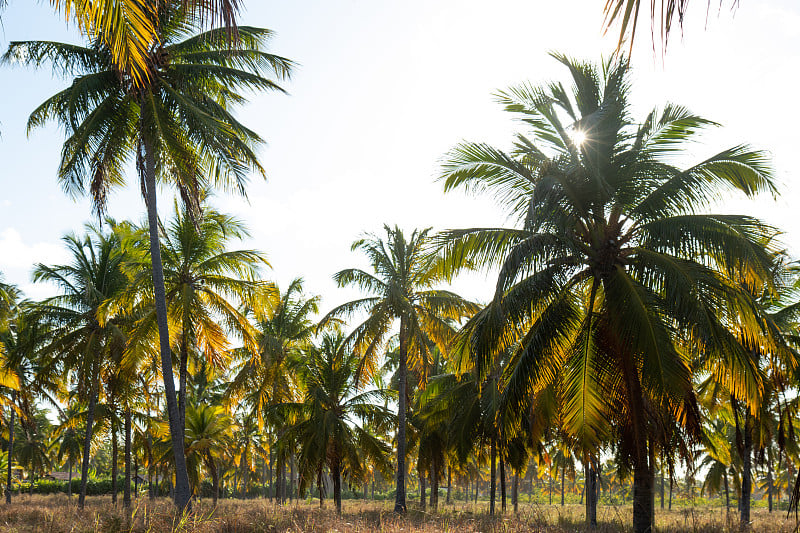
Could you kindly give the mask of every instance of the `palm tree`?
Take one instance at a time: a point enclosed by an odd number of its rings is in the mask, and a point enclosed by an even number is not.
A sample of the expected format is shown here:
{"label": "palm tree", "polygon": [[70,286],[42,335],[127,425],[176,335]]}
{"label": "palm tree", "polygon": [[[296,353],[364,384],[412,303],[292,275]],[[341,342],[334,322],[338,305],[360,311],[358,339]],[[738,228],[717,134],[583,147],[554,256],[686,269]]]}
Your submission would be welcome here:
{"label": "palm tree", "polygon": [[[176,206],[174,216],[166,225],[162,238],[162,255],[169,329],[175,338],[173,350],[178,356],[179,377],[178,406],[180,426],[184,427],[190,354],[198,366],[207,365],[212,368],[221,368],[228,363],[231,333],[237,335],[251,351],[255,351],[255,332],[247,317],[238,309],[253,302],[263,290],[264,284],[257,281],[262,266],[270,266],[259,252],[252,250],[228,250],[228,242],[232,239],[242,239],[249,235],[242,222],[205,207],[201,219],[196,220]],[[126,262],[125,269],[131,280],[125,292],[107,306],[112,314],[133,309],[136,321],[130,337],[132,346],[147,345],[147,340],[155,337],[158,327],[153,299],[152,270],[145,229],[132,228],[130,240],[131,259]]]}
{"label": "palm tree", "polygon": [[346,345],[362,358],[358,373],[360,381],[374,373],[377,361],[396,321],[399,321],[398,374],[399,386],[397,448],[397,485],[394,511],[400,513],[406,512],[405,474],[407,395],[407,377],[408,363],[419,372],[423,383],[427,380],[426,370],[431,359],[431,346],[435,345],[445,353],[456,334],[449,321],[456,321],[477,311],[477,306],[448,291],[431,288],[444,279],[439,258],[427,252],[426,247],[430,245],[429,229],[413,231],[408,241],[398,227],[385,226],[386,241],[375,235],[369,234],[353,243],[351,250],[360,250],[369,258],[374,274],[355,268],[340,271],[333,277],[341,288],[352,285],[370,293],[367,297],[343,304],[330,311],[321,323],[325,324],[341,317],[361,312],[368,312],[368,317],[347,336]]}
{"label": "palm tree", "polygon": [[61,413],[61,419],[59,424],[56,429],[56,439],[58,443],[58,461],[62,463],[66,457],[68,468],[68,496],[71,500],[72,492],[72,487],[73,467],[80,460],[83,443],[83,435],[81,435],[78,418],[79,412],[74,406],[70,406]]}
{"label": "palm tree", "polygon": [[[282,293],[279,286],[274,285],[253,303],[252,313],[255,322],[257,350],[237,350],[237,362],[227,395],[229,401],[241,403],[257,423],[259,428],[264,428],[266,423],[272,423],[274,427],[282,428],[284,424],[275,412],[269,417],[271,407],[284,402],[295,400],[295,385],[292,373],[287,370],[287,364],[309,346],[316,327],[313,317],[318,311],[320,297],[304,295],[303,280],[297,277]],[[277,476],[279,493],[278,500],[282,502],[285,462],[285,457],[279,454]],[[278,429],[278,439],[282,434],[282,429]]]}
{"label": "palm tree", "polygon": [[197,467],[191,470],[194,474],[193,478],[195,485],[199,484],[198,470],[201,465],[208,471],[212,479],[213,502],[215,506],[219,497],[219,462],[225,448],[229,446],[233,424],[231,417],[225,412],[222,406],[216,405],[193,405],[187,410],[186,421],[186,435],[185,433],[187,462]]}
{"label": "palm tree", "polygon": [[[47,100],[30,117],[28,127],[34,128],[53,118],[65,127],[68,137],[63,148],[59,176],[64,188],[74,195],[90,191],[95,211],[102,214],[109,190],[125,182],[124,171],[131,160],[137,160],[138,176],[147,209],[155,307],[158,326],[160,356],[171,435],[182,435],[171,364],[170,337],[159,240],[156,185],[158,181],[176,187],[189,206],[198,206],[200,192],[212,184],[244,194],[248,169],[264,174],[253,149],[262,140],[233,116],[231,107],[244,101],[241,89],[273,90],[281,88],[265,76],[269,71],[281,78],[288,78],[293,62],[263,51],[270,32],[261,28],[238,27],[238,46],[231,48],[224,29],[193,35],[200,21],[198,14],[173,3],[161,2],[155,24],[160,45],[146,60],[150,77],[136,89],[136,79],[114,68],[114,52],[101,42],[87,47],[60,43],[36,41],[11,43],[3,61],[39,66],[51,62],[76,79],[69,87]],[[173,452],[177,472],[175,502],[181,510],[189,507],[189,484],[181,438],[172,438]]]}
{"label": "palm tree", "polygon": [[379,403],[390,397],[386,389],[359,390],[358,370],[361,363],[359,357],[346,351],[344,335],[339,331],[323,333],[319,346],[306,349],[302,359],[296,360],[302,397],[299,402],[287,402],[274,407],[286,419],[292,421],[279,443],[283,447],[299,444],[300,450],[299,458],[300,490],[304,490],[315,479],[320,487],[320,504],[323,500],[321,483],[323,467],[327,466],[332,477],[337,514],[341,514],[341,477],[347,475],[352,479],[364,479],[368,460],[381,472],[388,473],[391,467],[388,458],[390,447],[364,427],[368,420],[374,427],[385,428],[391,425],[393,417],[389,409]]}
{"label": "palm tree", "polygon": [[125,349],[126,337],[120,328],[123,317],[113,320],[104,320],[101,311],[103,303],[121,292],[128,282],[120,267],[125,259],[117,233],[102,234],[99,230],[90,227],[90,233],[81,238],[71,234],[63,239],[72,257],[72,264],[49,266],[38,264],[33,272],[35,281],[54,283],[62,293],[46,300],[38,308],[38,313],[53,325],[52,340],[45,349],[51,360],[51,365],[65,374],[70,371],[77,371],[79,397],[87,402],[86,425],[81,472],[81,489],[78,506],[83,509],[86,495],[90,452],[100,391],[101,368],[113,357],[118,357]]}
{"label": "palm tree", "polygon": [[[586,455],[595,453],[612,434],[618,438],[621,457],[630,464],[634,475],[634,530],[641,533],[651,527],[651,475],[647,442],[660,426],[680,421],[690,435],[700,434],[691,379],[690,352],[700,349],[740,362],[747,352],[730,329],[734,323],[761,340],[766,328],[749,291],[738,282],[743,277],[760,286],[770,283],[772,263],[769,243],[775,231],[750,216],[704,214],[706,207],[724,192],[734,190],[751,196],[761,191],[774,191],[772,172],[763,153],[738,145],[685,169],[671,164],[686,142],[711,122],[674,105],[650,113],[640,125],[628,116],[628,66],[625,60],[607,64],[601,69],[555,55],[570,71],[574,84],[571,96],[560,82],[538,87],[525,85],[500,93],[499,99],[531,129],[531,136],[519,135],[512,154],[480,143],[462,144],[449,154],[442,173],[446,191],[457,188],[494,193],[522,223],[520,229],[478,228],[445,232],[440,238],[450,267],[464,263],[500,267],[494,299],[469,325],[472,346],[479,359],[478,368],[488,369],[494,352],[518,341],[506,370],[504,402],[512,413],[535,391],[559,378],[564,380],[565,429]],[[736,389],[754,394],[750,373],[737,376]],[[647,413],[645,404],[658,406],[665,413]]]}

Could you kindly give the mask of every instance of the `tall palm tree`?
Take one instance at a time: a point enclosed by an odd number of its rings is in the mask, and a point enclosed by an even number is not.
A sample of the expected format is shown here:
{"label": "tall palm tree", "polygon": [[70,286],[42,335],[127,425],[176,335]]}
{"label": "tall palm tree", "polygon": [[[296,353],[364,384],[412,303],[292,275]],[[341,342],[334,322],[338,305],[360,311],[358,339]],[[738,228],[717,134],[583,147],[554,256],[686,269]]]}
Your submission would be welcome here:
{"label": "tall palm tree", "polygon": [[[734,323],[767,344],[766,327],[749,290],[738,282],[744,277],[751,286],[769,285],[772,276],[771,245],[774,230],[750,216],[705,214],[709,204],[726,192],[739,191],[750,196],[762,191],[774,191],[773,176],[765,154],[742,146],[727,149],[685,169],[674,165],[675,158],[700,129],[713,123],[673,104],[649,114],[642,123],[635,123],[628,113],[628,64],[624,61],[606,64],[601,69],[556,55],[572,76],[572,94],[560,82],[538,87],[525,85],[500,93],[499,99],[530,128],[530,136],[519,135],[511,154],[480,143],[463,144],[449,153],[441,175],[447,190],[462,188],[495,194],[521,222],[520,229],[478,228],[445,232],[440,239],[451,267],[465,262],[500,268],[493,302],[470,324],[472,347],[487,369],[494,351],[519,342],[507,366],[504,400],[513,413],[531,394],[557,379],[564,379],[565,428],[587,454],[595,452],[614,432],[622,455],[634,473],[634,530],[641,533],[651,527],[651,474],[647,442],[657,427],[679,421],[692,436],[700,432],[688,358],[695,350],[712,351],[746,367],[747,353],[730,328]],[[744,367],[732,385],[743,394],[757,397],[757,387]],[[646,410],[646,405],[659,406],[661,413]]]}
{"label": "tall palm tree", "polygon": [[422,382],[426,382],[432,346],[436,346],[445,354],[456,333],[451,323],[477,311],[478,307],[452,292],[431,288],[444,279],[439,258],[425,249],[430,245],[429,229],[413,231],[408,240],[398,227],[384,226],[385,240],[376,235],[370,234],[354,242],[351,249],[362,251],[370,261],[373,273],[355,268],[340,271],[333,277],[340,287],[355,286],[371,294],[364,298],[343,304],[335,308],[322,320],[322,324],[365,311],[369,316],[347,336],[346,345],[362,358],[358,372],[361,381],[375,373],[378,359],[395,324],[399,320],[398,374],[399,386],[397,448],[397,486],[394,511],[400,513],[406,512],[405,476],[407,389],[408,363],[420,373]]}
{"label": "tall palm tree", "polygon": [[86,496],[90,451],[95,422],[96,408],[99,400],[101,369],[114,356],[118,357],[124,351],[126,339],[120,327],[120,320],[103,320],[101,309],[103,303],[121,292],[128,282],[121,268],[125,257],[117,233],[104,234],[91,227],[90,233],[82,237],[68,235],[63,239],[72,257],[71,264],[48,266],[39,263],[34,270],[34,280],[55,284],[62,294],[43,301],[37,312],[53,325],[52,340],[45,349],[50,355],[51,365],[64,373],[75,371],[78,381],[79,397],[87,402],[86,426],[81,473],[81,491],[79,497],[79,507],[83,508]]}
{"label": "tall palm tree", "polygon": [[[266,74],[271,72],[280,78],[288,78],[293,62],[264,51],[270,30],[250,27],[238,27],[238,47],[230,47],[224,28],[194,35],[201,20],[197,13],[170,2],[159,2],[157,15],[152,21],[157,29],[159,45],[147,57],[148,80],[136,89],[136,80],[114,68],[113,53],[102,41],[85,47],[44,41],[12,42],[3,60],[37,66],[52,63],[74,77],[74,83],[39,106],[29,118],[29,128],[34,128],[53,118],[65,127],[68,137],[63,148],[59,176],[64,189],[75,195],[90,191],[95,211],[103,212],[109,190],[123,183],[126,166],[135,159],[147,211],[160,356],[171,434],[182,435],[171,364],[170,339],[159,239],[156,182],[163,182],[177,188],[188,205],[198,206],[200,192],[212,184],[244,194],[248,170],[264,174],[253,149],[262,140],[233,116],[231,108],[245,100],[240,90],[281,90]],[[189,483],[183,451],[183,439],[172,438],[173,452],[177,472],[175,501],[180,510],[189,507]]]}
{"label": "tall palm tree", "polygon": [[323,468],[327,466],[332,477],[337,514],[341,514],[341,480],[344,474],[355,480],[364,478],[368,461],[380,471],[388,474],[391,468],[388,458],[390,447],[364,427],[367,420],[376,428],[387,428],[393,423],[393,414],[380,403],[388,398],[389,392],[383,388],[359,391],[358,370],[361,361],[357,355],[346,351],[344,334],[337,332],[324,332],[318,346],[308,348],[296,366],[303,398],[297,402],[286,402],[275,407],[276,411],[281,411],[284,419],[293,421],[280,441],[281,446],[300,445],[299,466],[302,492],[312,480],[321,481]]}

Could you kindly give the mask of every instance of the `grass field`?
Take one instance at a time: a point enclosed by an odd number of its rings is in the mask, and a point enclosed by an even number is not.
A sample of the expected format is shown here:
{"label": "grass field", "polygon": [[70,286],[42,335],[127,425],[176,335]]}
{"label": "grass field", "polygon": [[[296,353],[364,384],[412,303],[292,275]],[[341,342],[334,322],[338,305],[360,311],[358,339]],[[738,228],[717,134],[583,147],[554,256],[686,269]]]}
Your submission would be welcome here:
{"label": "grass field", "polygon": [[[367,502],[356,500],[344,500],[342,517],[336,517],[331,501],[321,511],[315,503],[300,502],[279,508],[265,500],[222,500],[216,510],[212,509],[210,500],[196,502],[192,516],[175,520],[168,500],[138,500],[128,517],[119,505],[113,507],[109,497],[89,497],[85,512],[80,512],[62,495],[17,497],[11,506],[0,505],[0,529],[3,533],[22,532],[72,533],[95,532],[162,532],[167,531],[199,533],[306,532],[342,533],[347,532],[497,532],[516,531],[571,532],[583,530],[583,507],[578,505],[557,506],[524,504],[516,517],[512,512],[491,519],[486,513],[486,504],[471,505],[459,504],[445,506],[436,514],[411,510],[403,518],[394,514],[390,502]],[[687,532],[740,531],[737,517],[732,513],[728,521],[722,508],[682,508],[669,511],[656,510],[658,531]],[[753,509],[752,532],[789,532],[797,530],[794,515],[787,517],[785,510],[769,514],[765,509]],[[598,518],[601,532],[626,531],[630,523],[630,507],[598,506]]]}

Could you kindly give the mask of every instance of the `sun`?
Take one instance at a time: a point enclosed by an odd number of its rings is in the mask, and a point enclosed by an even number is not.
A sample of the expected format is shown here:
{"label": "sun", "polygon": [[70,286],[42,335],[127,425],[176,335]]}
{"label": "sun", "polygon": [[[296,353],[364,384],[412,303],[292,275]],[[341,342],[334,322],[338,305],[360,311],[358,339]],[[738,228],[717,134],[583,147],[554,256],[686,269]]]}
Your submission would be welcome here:
{"label": "sun", "polygon": [[587,138],[586,133],[580,130],[574,129],[571,136],[573,143],[577,146],[581,146],[585,142]]}

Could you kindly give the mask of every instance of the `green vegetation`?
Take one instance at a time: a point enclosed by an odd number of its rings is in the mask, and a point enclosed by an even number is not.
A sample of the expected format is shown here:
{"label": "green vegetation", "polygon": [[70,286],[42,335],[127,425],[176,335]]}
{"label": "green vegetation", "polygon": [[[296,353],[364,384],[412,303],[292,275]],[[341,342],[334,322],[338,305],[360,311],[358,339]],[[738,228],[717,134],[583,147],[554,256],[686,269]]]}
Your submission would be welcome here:
{"label": "green vegetation", "polygon": [[[249,233],[244,223],[209,206],[215,189],[245,195],[250,174],[265,175],[254,149],[263,141],[234,115],[248,92],[279,90],[295,64],[266,50],[269,30],[235,24],[237,1],[131,3],[135,26],[107,20],[111,3],[62,3],[93,39],[83,46],[45,41],[12,42],[3,61],[59,68],[70,83],[30,114],[29,130],[55,120],[65,132],[58,177],[66,193],[88,195],[100,223],[64,239],[68,263],[35,265],[34,281],[53,285],[58,294],[42,301],[27,301],[16,287],[0,282],[0,443],[7,504],[26,498],[27,512],[0,511],[0,519],[24,529],[43,516],[58,531],[51,507],[95,529],[146,531],[163,527],[207,531],[286,526],[286,516],[304,520],[307,529],[326,527],[327,514],[301,502],[332,494],[339,528],[350,515],[365,527],[428,530],[497,527],[511,500],[514,528],[617,528],[631,524],[634,532],[688,528],[673,521],[672,507],[726,510],[702,527],[748,527],[754,517],[789,508],[791,495],[800,493],[800,452],[793,429],[800,421],[798,342],[800,275],[778,240],[779,230],[749,215],[715,214],[720,200],[778,193],[767,153],[740,144],[693,163],[688,146],[715,123],[672,103],[638,118],[631,115],[630,63],[619,56],[598,66],[554,54],[569,75],[565,83],[523,84],[498,93],[498,100],[524,127],[508,150],[480,143],[462,143],[446,153],[439,178],[445,190],[493,196],[510,217],[508,227],[405,231],[388,225],[355,241],[350,250],[364,254],[370,267],[343,269],[333,276],[339,287],[359,289],[364,296],[329,310],[295,278],[284,290],[267,278],[264,253],[235,247]],[[105,218],[109,192],[132,178],[140,184],[148,219],[142,224]],[[495,279],[495,290],[479,304],[459,296],[448,287],[463,271],[479,271]],[[83,511],[102,502],[87,496],[109,494],[114,505],[122,492],[124,514],[103,510],[92,527]],[[639,2],[609,2],[609,19],[634,24]],[[156,207],[159,185],[176,194],[174,213],[165,221]],[[301,508],[267,517],[262,499]],[[393,501],[392,512],[382,504],[342,504],[346,499]],[[203,31],[207,16],[228,27]],[[407,503],[413,490],[419,499],[421,514]],[[67,496],[42,501],[34,494]],[[76,490],[78,511],[68,507]]]}

